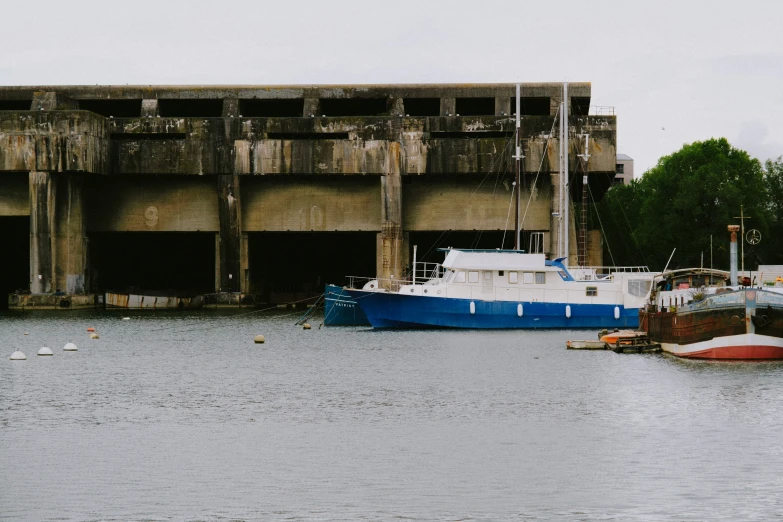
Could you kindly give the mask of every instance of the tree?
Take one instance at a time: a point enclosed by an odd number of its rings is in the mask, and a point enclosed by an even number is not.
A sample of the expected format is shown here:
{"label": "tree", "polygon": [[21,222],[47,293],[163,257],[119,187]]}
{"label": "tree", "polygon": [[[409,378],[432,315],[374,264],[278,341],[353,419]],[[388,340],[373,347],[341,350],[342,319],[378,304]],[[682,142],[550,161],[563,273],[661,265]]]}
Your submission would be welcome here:
{"label": "tree", "polygon": [[[770,212],[764,172],[758,160],[752,158],[744,151],[732,147],[724,137],[685,145],[681,150],[663,158],[639,180],[622,190],[612,189],[605,199],[609,214],[626,213],[629,231],[607,233],[606,239],[611,248],[623,243],[629,252],[629,241],[651,269],[662,271],[674,247],[677,251],[669,268],[699,266],[703,253],[705,266],[709,266],[710,240],[712,235],[714,248],[714,267],[727,269],[729,265],[727,224],[737,223],[741,205],[752,219],[746,222],[746,228],[758,228],[766,238],[769,228]],[[769,251],[768,245],[761,243],[755,251],[763,259]]]}
{"label": "tree", "polygon": [[765,260],[767,264],[783,264],[783,157],[778,157],[777,160],[767,160],[765,166],[764,179],[768,194],[768,211],[770,216],[769,229],[767,236],[762,238],[762,245],[766,246],[767,255]]}

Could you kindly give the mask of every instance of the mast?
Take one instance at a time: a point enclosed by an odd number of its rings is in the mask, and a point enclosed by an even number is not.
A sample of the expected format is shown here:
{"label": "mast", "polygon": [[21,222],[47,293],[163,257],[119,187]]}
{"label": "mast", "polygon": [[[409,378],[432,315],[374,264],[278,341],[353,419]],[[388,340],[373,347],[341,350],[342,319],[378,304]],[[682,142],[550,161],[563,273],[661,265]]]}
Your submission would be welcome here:
{"label": "mast", "polygon": [[559,156],[558,187],[557,222],[557,258],[562,258],[562,220],[563,198],[563,158],[564,142],[563,103],[561,100],[559,110],[559,115],[560,119],[559,124]]}
{"label": "mast", "polygon": [[521,86],[517,82],[516,87],[515,139],[516,143],[515,154],[516,165],[515,182],[514,186],[515,190],[515,243],[514,250],[521,250],[520,206],[521,184],[520,179],[521,161],[524,157],[521,151],[520,141],[521,99]]}
{"label": "mast", "polygon": [[565,258],[564,265],[568,267],[569,259],[569,235],[570,230],[569,223],[569,209],[570,205],[569,176],[568,142],[569,122],[569,111],[568,88],[567,81],[564,85],[564,111],[563,118],[565,123],[564,134],[564,147],[563,151],[564,167],[564,186],[563,190],[564,196],[563,220],[564,240],[564,256]]}

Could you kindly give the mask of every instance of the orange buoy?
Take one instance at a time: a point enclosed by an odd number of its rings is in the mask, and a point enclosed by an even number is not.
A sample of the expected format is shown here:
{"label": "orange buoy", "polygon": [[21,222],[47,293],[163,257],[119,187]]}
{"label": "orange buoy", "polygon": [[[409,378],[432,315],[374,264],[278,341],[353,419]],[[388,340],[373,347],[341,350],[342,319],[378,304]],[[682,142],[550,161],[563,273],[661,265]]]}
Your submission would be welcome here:
{"label": "orange buoy", "polygon": [[87,330],[87,332],[95,332],[95,328],[93,327],[88,327]]}

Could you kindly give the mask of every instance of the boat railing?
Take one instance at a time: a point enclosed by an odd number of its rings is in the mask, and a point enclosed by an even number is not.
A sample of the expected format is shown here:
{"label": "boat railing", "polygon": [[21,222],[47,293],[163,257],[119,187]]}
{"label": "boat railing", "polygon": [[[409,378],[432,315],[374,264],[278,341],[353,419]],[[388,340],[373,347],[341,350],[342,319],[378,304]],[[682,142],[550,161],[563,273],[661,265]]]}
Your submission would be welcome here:
{"label": "boat railing", "polygon": [[578,267],[582,270],[592,270],[599,275],[607,275],[618,272],[623,273],[649,273],[650,271],[648,266],[587,266],[585,267]]}
{"label": "boat railing", "polygon": [[372,285],[367,289],[372,291],[377,290],[388,290],[394,292],[398,291],[402,285],[412,284],[411,279],[393,278],[380,278],[361,276],[347,276],[348,282],[348,288],[359,289],[363,289],[369,282]]}
{"label": "boat railing", "polygon": [[444,271],[443,267],[440,263],[424,262],[415,262],[411,274],[411,283],[415,283],[419,284],[429,280],[438,279],[442,276]]}

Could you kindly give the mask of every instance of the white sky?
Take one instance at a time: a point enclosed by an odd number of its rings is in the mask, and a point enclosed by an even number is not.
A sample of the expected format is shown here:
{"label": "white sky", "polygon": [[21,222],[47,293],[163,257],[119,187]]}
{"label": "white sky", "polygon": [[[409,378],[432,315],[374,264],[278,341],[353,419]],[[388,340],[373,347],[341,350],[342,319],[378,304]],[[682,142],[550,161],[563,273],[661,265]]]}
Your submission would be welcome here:
{"label": "white sky", "polygon": [[635,158],[637,176],[685,143],[721,136],[763,160],[783,153],[783,1],[600,1],[410,1],[380,2],[344,0],[296,1],[91,1],[3,2],[0,62],[0,85],[82,84],[307,84],[592,81],[592,104],[615,106],[618,116],[618,151]]}

